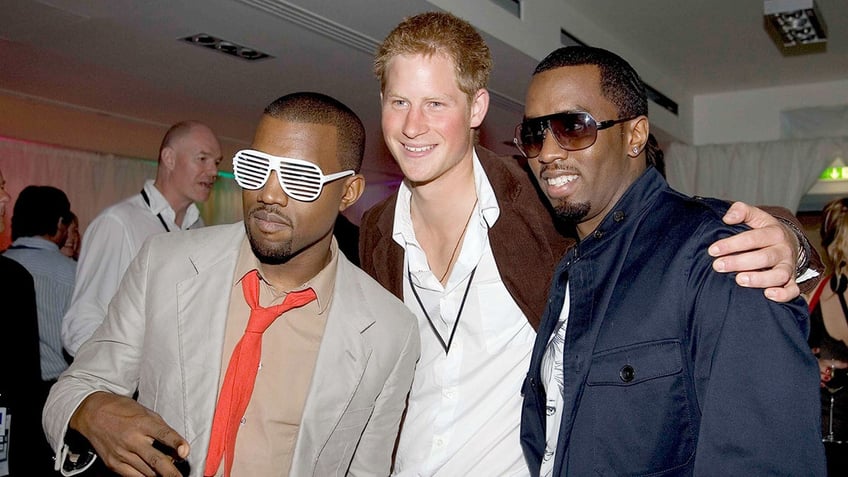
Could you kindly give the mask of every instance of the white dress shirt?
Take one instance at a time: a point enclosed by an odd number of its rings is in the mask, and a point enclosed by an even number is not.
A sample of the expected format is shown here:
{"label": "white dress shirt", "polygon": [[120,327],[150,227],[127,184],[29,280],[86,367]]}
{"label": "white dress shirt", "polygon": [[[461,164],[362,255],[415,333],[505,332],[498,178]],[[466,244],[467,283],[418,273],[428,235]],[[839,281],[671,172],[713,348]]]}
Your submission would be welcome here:
{"label": "white dress shirt", "polygon": [[62,322],[62,339],[65,349],[74,356],[80,345],[90,337],[106,316],[108,305],[115,293],[126,270],[146,239],[151,235],[167,232],[163,220],[170,231],[202,227],[203,223],[195,203],[188,208],[181,227],[175,224],[176,214],[165,198],[153,184],[154,180],[148,180],[143,187],[149,200],[149,206],[139,193],[105,209],[92,222],[84,233],[76,275],[76,281],[71,304]]}
{"label": "white dress shirt", "polygon": [[[500,215],[494,192],[475,154],[473,161],[478,203],[468,226],[458,259],[444,288],[431,270],[424,252],[416,240],[410,217],[411,192],[404,183],[400,186],[392,238],[405,249],[404,301],[418,318],[421,337],[421,356],[415,373],[396,458],[395,476],[524,476],[529,474],[520,445],[521,385],[528,370],[535,332],[505,287],[496,267],[487,232]],[[447,354],[422,309],[422,304],[446,344],[459,314],[454,338]],[[420,300],[413,293],[413,283]]]}

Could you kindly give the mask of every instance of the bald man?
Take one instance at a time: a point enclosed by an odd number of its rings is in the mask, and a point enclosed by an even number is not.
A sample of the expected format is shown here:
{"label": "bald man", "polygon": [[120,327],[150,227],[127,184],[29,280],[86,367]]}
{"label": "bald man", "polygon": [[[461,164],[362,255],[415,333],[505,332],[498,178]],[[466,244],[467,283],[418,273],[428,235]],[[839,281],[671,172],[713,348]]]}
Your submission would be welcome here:
{"label": "bald man", "polygon": [[204,225],[195,203],[207,201],[213,188],[222,156],[220,144],[212,130],[206,125],[196,121],[182,121],[171,126],[163,138],[159,152],[156,180],[147,180],[140,192],[102,211],[87,229],[80,254],[72,303],[63,320],[62,329],[63,345],[72,357],[81,344],[90,337],[105,317],[108,305],[125,271],[145,240],[153,234],[198,228]]}

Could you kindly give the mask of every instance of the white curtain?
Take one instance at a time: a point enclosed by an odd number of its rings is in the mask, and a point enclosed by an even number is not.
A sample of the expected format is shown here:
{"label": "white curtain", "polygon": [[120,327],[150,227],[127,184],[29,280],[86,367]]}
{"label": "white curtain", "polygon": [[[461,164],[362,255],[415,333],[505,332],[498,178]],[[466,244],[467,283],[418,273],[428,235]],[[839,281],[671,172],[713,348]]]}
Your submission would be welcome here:
{"label": "white curtain", "polygon": [[720,198],[754,204],[783,206],[796,213],[801,199],[817,180],[821,173],[835,158],[848,156],[848,137],[778,141],[724,145],[690,146],[674,142],[665,149],[666,171],[669,183],[672,187],[685,194]]}
{"label": "white curtain", "polygon": [[[155,178],[156,164],[155,160],[145,160],[70,149],[0,137],[0,169],[6,181],[6,190],[12,197],[12,202],[7,206],[6,219],[6,230],[0,237],[0,251],[9,245],[10,233],[9,223],[15,199],[23,188],[29,185],[49,185],[61,189],[68,195],[72,209],[78,217],[83,233],[93,218],[104,208],[140,191],[145,180]],[[210,225],[240,221],[242,217],[241,190],[231,178],[219,177],[209,201],[198,205],[205,222]]]}

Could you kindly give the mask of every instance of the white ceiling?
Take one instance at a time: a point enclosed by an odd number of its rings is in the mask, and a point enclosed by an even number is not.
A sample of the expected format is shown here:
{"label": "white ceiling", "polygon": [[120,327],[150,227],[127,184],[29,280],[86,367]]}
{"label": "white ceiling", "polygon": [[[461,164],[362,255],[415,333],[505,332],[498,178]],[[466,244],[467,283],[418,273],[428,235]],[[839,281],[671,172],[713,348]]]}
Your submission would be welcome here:
{"label": "white ceiling", "polygon": [[[394,177],[397,173],[382,144],[379,132],[378,85],[370,70],[374,47],[404,16],[436,8],[426,0],[288,0],[43,0],[0,0],[0,93],[97,112],[149,124],[166,125],[185,118],[203,119],[223,138],[248,144],[261,109],[274,98],[300,89],[327,92],[349,105],[363,117],[369,136],[365,173]],[[773,86],[839,80],[848,78],[848,0],[816,0],[829,28],[828,52],[804,57],[782,57],[763,29],[761,0],[561,0],[638,53],[640,58],[683,84],[690,95]],[[519,118],[527,77],[537,61],[487,34],[496,64],[490,85],[496,94],[481,139],[485,145],[503,151]],[[275,58],[252,63],[176,40],[196,33],[206,33],[266,52]]]}
{"label": "white ceiling", "polygon": [[589,16],[593,21],[624,42],[633,44],[646,60],[680,81],[694,95],[778,86],[803,84],[848,79],[848,0],[814,0],[828,28],[827,52],[791,57],[784,57],[768,36],[763,26],[763,0],[648,0],[630,1],[608,0],[563,0]]}

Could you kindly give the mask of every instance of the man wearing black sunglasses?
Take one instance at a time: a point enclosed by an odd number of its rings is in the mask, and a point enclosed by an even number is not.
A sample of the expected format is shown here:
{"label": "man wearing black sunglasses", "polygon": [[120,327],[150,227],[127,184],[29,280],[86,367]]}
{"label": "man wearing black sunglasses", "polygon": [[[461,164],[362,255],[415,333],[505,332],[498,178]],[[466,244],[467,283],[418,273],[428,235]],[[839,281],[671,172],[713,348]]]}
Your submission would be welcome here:
{"label": "man wearing black sunglasses", "polygon": [[769,300],[758,291],[737,286],[732,276],[715,272],[706,250],[718,239],[742,231],[721,221],[729,206],[723,201],[686,197],[669,188],[661,174],[647,164],[645,151],[650,133],[645,90],[636,72],[621,58],[603,49],[567,46],[552,53],[537,66],[527,92],[525,118],[517,130],[515,141],[559,218],[575,225],[579,241],[558,264],[523,389],[522,444],[531,475],[824,475],[824,456],[820,438],[817,364],[806,344],[808,319],[802,298],[781,304]]}
{"label": "man wearing black sunglasses", "polygon": [[[239,151],[234,159],[234,177],[243,190],[244,222],[156,236],[147,241],[129,268],[102,326],[81,346],[73,364],[53,388],[44,412],[45,428],[57,454],[56,463],[67,471],[79,470],[96,453],[109,468],[123,475],[178,475],[178,469],[194,476],[274,476],[388,475],[395,439],[420,348],[415,318],[403,304],[341,255],[332,233],[337,215],[361,197],[365,179],[360,173],[366,135],[361,121],[348,107],[319,93],[292,93],[271,103],[262,114],[250,149]],[[94,449],[68,447],[71,430],[83,435]],[[289,310],[282,309],[293,296],[298,300]],[[263,327],[255,322],[268,317]],[[74,461],[71,451],[83,456]]]}
{"label": "man wearing black sunglasses", "polygon": [[[398,475],[523,475],[528,471],[519,447],[520,387],[526,373],[537,328],[547,301],[547,289],[556,264],[573,241],[559,234],[532,181],[512,157],[499,157],[476,144],[478,130],[488,109],[487,79],[492,65],[489,49],[477,31],[466,21],[444,12],[426,12],[403,20],[384,40],[375,59],[375,71],[381,86],[382,128],[385,141],[405,177],[398,191],[365,213],[361,225],[360,254],[362,267],[409,306],[418,317],[422,350],[399,441],[394,471]],[[741,283],[766,289],[772,298],[785,301],[800,294],[794,280],[796,248],[775,218],[741,204],[733,209],[740,222],[743,216],[763,227],[716,243],[722,256],[717,263],[728,271],[755,270],[737,275]],[[531,144],[541,129],[556,128],[564,139],[572,140],[598,126],[590,116],[578,116],[562,121],[555,117],[529,126],[521,140]]]}

